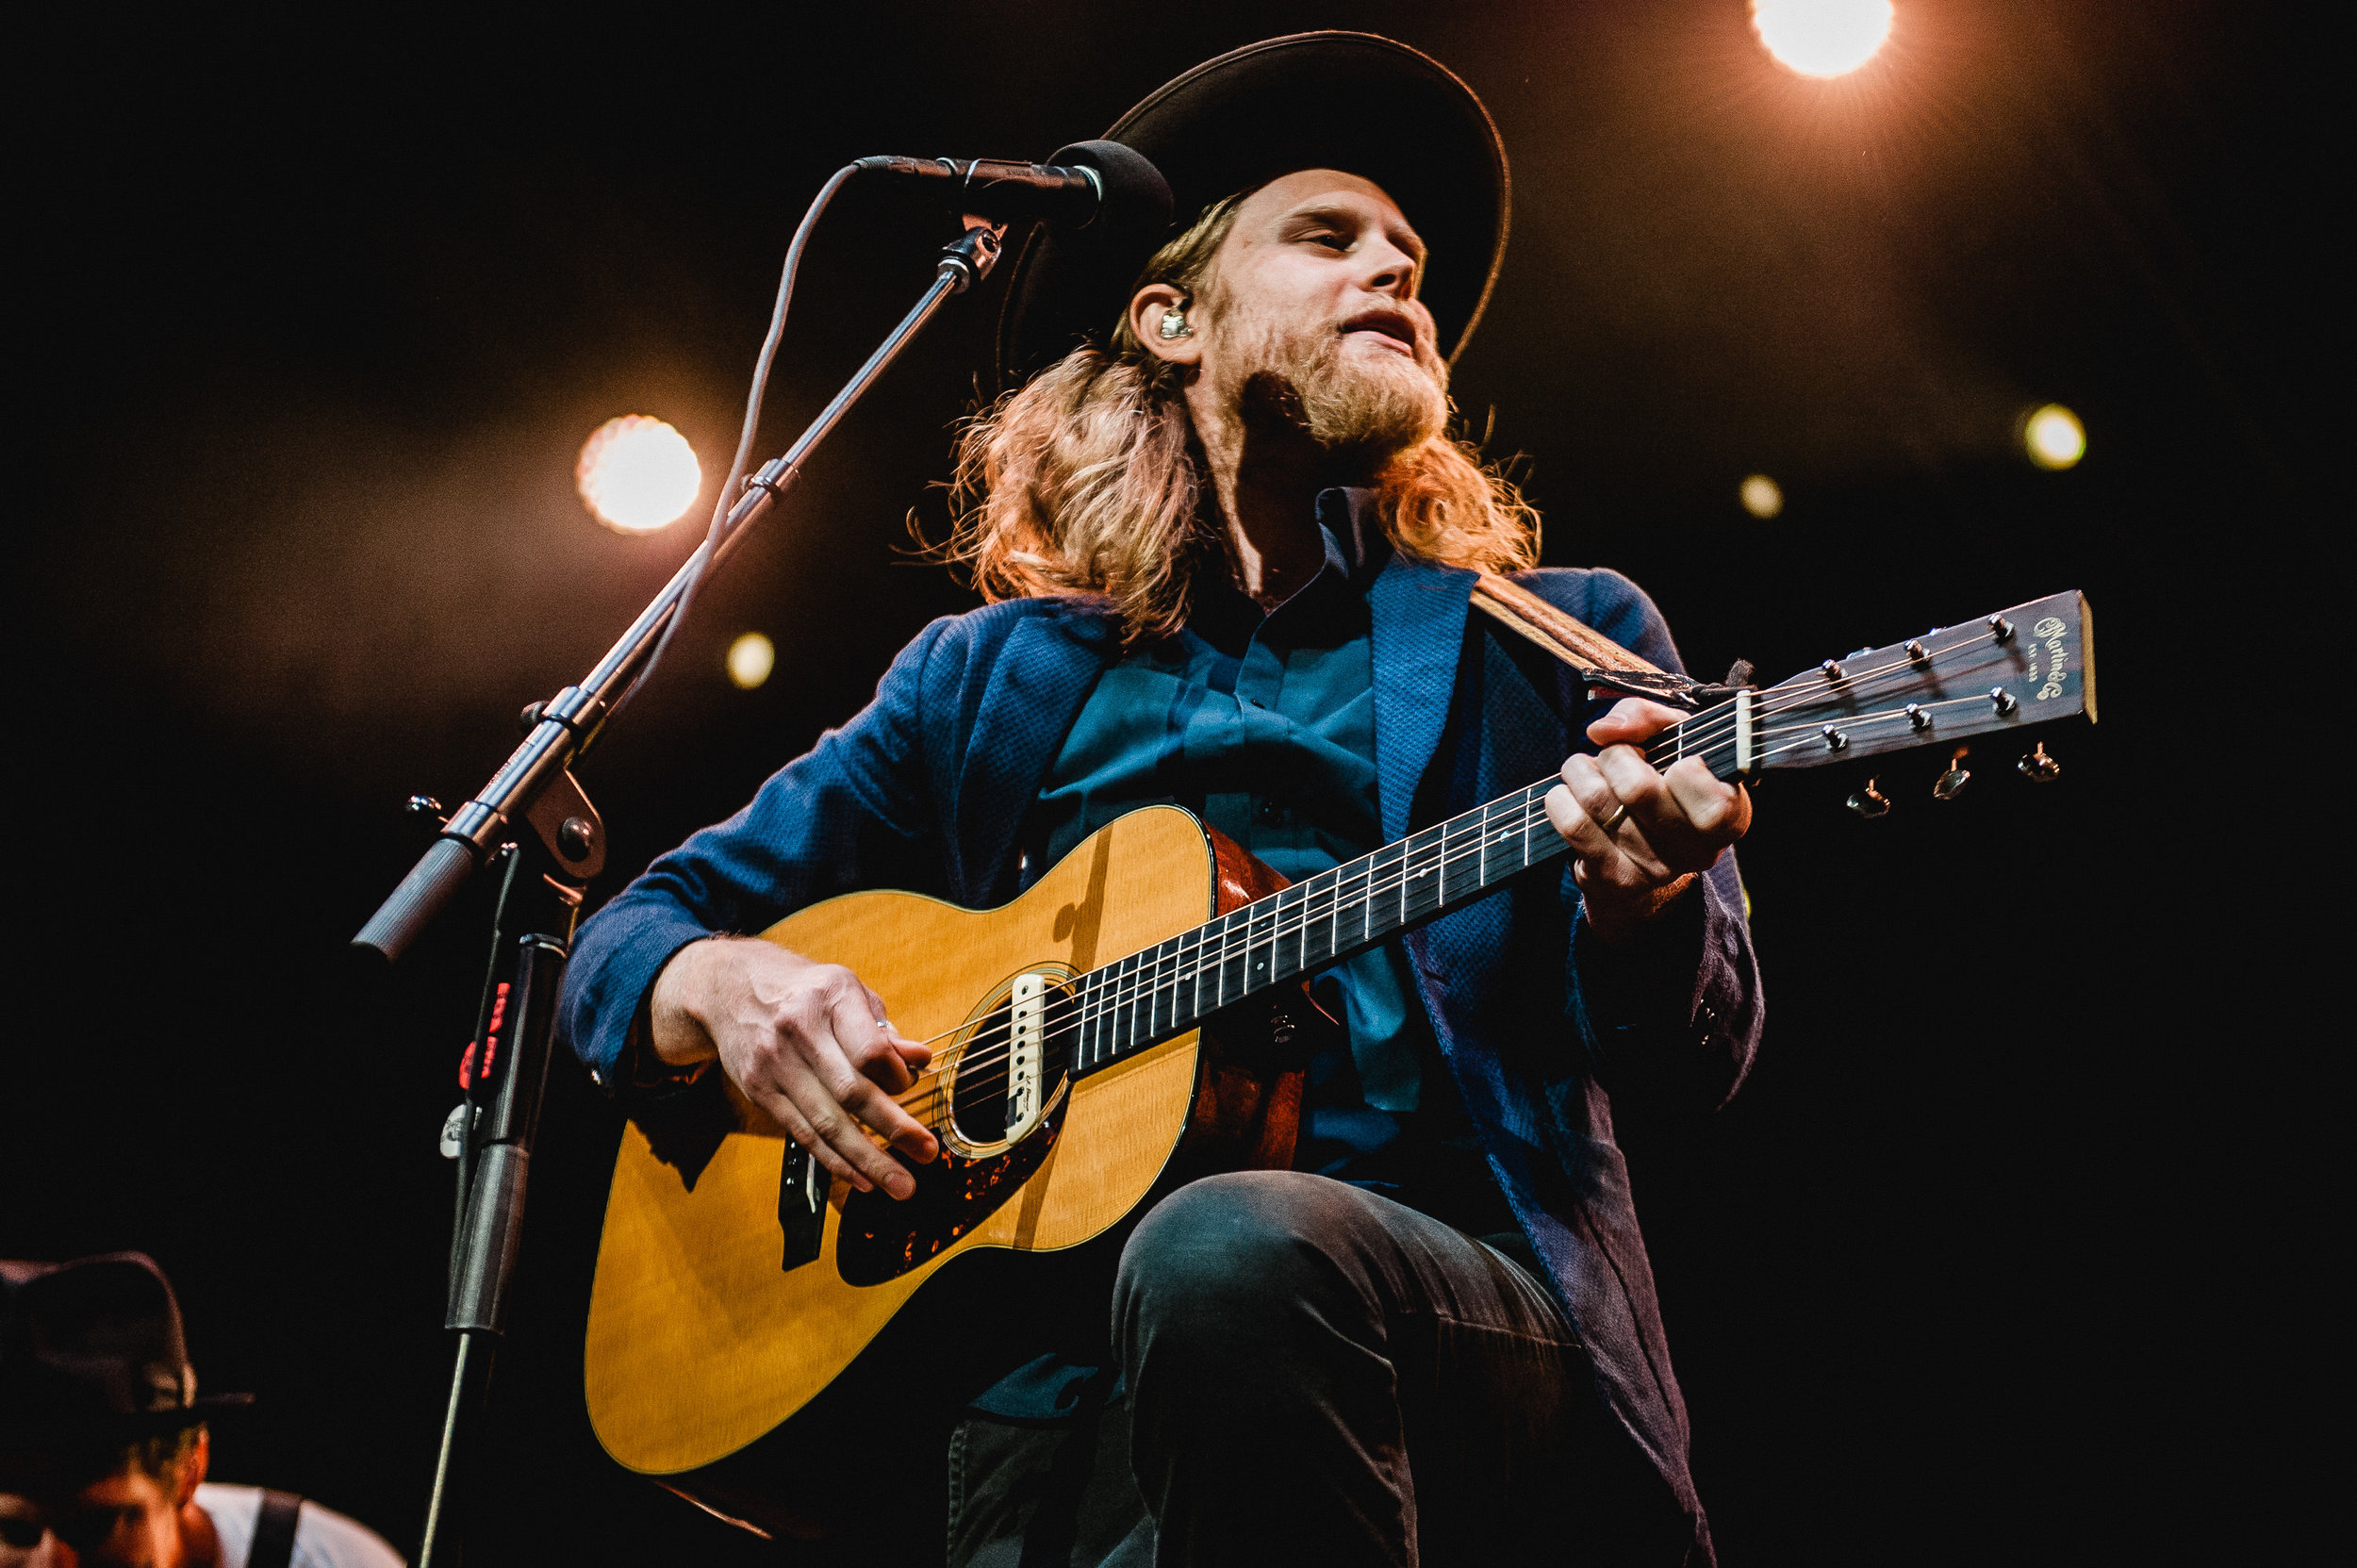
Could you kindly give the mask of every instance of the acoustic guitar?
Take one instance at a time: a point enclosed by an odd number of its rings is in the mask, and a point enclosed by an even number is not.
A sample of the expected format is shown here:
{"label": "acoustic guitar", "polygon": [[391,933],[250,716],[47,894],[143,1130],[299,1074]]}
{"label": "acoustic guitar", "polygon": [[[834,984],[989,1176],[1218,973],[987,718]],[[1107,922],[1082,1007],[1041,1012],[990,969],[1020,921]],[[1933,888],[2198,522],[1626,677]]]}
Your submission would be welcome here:
{"label": "acoustic guitar", "polygon": [[[980,912],[898,891],[850,894],[804,908],[763,934],[798,953],[848,966],[890,1000],[895,1024],[937,1052],[900,1103],[940,1137],[941,1156],[915,1169],[916,1196],[900,1203],[831,1180],[787,1139],[735,1132],[692,1175],[659,1160],[635,1125],[624,1133],[605,1214],[587,1325],[585,1388],[593,1428],[615,1460],[707,1503],[722,1461],[780,1428],[850,1370],[887,1325],[956,1260],[987,1249],[1047,1255],[1101,1235],[1203,1163],[1289,1164],[1302,1060],[1325,1023],[1304,990],[1307,977],[1479,899],[1567,852],[1541,808],[1553,776],[1292,886],[1178,807],[1139,809],[1094,834],[1011,904]],[[1922,748],[1951,748],[1953,780],[1971,739],[2096,714],[2088,606],[2068,591],[1897,645],[1862,651],[1764,689],[1735,689],[1657,735],[1643,750],[1659,768],[1696,756],[1729,782]],[[2021,764],[2035,777],[2052,766],[2041,743]],[[1851,804],[1871,815],[1880,797],[1871,781]]]}

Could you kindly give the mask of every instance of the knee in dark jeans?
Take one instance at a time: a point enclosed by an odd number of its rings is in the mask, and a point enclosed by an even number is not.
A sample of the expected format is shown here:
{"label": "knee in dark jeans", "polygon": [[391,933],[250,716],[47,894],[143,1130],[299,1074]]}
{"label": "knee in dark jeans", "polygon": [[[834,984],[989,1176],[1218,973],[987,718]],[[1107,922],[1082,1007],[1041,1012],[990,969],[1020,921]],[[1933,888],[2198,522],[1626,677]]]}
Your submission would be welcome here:
{"label": "knee in dark jeans", "polygon": [[1228,1355],[1290,1338],[1288,1324],[1306,1318],[1346,1332],[1378,1315],[1360,1271],[1353,1267],[1351,1236],[1361,1220],[1350,1190],[1319,1177],[1291,1172],[1229,1173],[1193,1182],[1162,1201],[1145,1218],[1124,1250],[1115,1287],[1113,1330],[1124,1360],[1131,1363],[1150,1341],[1159,1353]]}

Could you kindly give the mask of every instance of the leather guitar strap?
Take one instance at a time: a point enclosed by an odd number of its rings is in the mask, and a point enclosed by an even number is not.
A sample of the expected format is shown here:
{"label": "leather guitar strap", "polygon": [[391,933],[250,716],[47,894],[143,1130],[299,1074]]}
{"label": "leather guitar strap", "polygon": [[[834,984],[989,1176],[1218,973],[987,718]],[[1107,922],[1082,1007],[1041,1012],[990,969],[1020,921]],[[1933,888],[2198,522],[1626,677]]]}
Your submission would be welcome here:
{"label": "leather guitar strap", "polygon": [[1503,626],[1574,668],[1591,685],[1692,709],[1722,691],[1661,669],[1517,584],[1496,573],[1482,571],[1474,586],[1470,602]]}

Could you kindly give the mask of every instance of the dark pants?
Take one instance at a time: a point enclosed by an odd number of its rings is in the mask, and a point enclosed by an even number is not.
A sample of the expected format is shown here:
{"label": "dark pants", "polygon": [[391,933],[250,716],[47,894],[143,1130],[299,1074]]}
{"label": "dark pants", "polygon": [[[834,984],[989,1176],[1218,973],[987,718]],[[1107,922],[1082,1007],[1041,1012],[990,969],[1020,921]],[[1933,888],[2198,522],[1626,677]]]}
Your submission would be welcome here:
{"label": "dark pants", "polygon": [[1156,1526],[1156,1562],[1166,1565],[1480,1563],[1523,1551],[1560,1561],[1593,1473],[1601,1419],[1588,1360],[1559,1308],[1533,1274],[1495,1248],[1402,1205],[1325,1178],[1292,1172],[1243,1172],[1185,1186],[1146,1216],[1121,1256],[1112,1323],[1129,1408],[1132,1472]]}

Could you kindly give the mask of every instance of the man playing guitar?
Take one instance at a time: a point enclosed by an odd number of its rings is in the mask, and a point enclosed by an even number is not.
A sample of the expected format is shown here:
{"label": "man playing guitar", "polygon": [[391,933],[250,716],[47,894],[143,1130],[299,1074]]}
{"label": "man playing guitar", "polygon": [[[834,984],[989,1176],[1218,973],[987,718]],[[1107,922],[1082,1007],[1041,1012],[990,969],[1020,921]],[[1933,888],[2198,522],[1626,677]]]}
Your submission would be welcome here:
{"label": "man playing guitar", "polygon": [[[1762,1005],[1730,847],[1750,823],[1748,799],[1692,758],[1658,772],[1635,745],[1681,716],[1639,698],[1610,702],[1467,615],[1475,572],[1497,571],[1668,670],[1679,666],[1663,619],[1637,587],[1608,570],[1536,570],[1537,520],[1446,431],[1448,366],[1477,316],[1504,242],[1505,165],[1487,115],[1464,85],[1419,54],[1365,36],[1321,33],[1240,50],[1169,85],[1113,130],[1170,173],[1185,229],[1128,256],[1034,243],[1010,291],[1009,362],[1047,366],[961,437],[964,510],[954,547],[994,603],[928,627],[891,666],[872,705],[774,776],[741,813],[661,859],[583,929],[564,1003],[571,1043],[650,1132],[725,1096],[741,1124],[781,1131],[849,1188],[905,1198],[939,1141],[896,1099],[931,1060],[862,976],[741,933],[851,889],[901,886],[977,907],[1002,902],[1124,811],[1177,802],[1296,882],[1400,836],[1559,763],[1545,814],[1572,854],[1496,897],[1327,971],[1314,992],[1347,1027],[1310,1063],[1294,1168],[1215,1174],[1166,1195],[1128,1233],[1103,1311],[1129,1428],[1129,1463],[1160,1563],[1410,1563],[1539,1549],[1582,1560],[1708,1561],[1709,1533],[1688,1475],[1688,1429],[1610,1119],[1615,1096],[1715,1107],[1740,1082],[1759,1036]],[[851,1460],[893,1474],[920,1509],[941,1460],[909,1442]]]}

